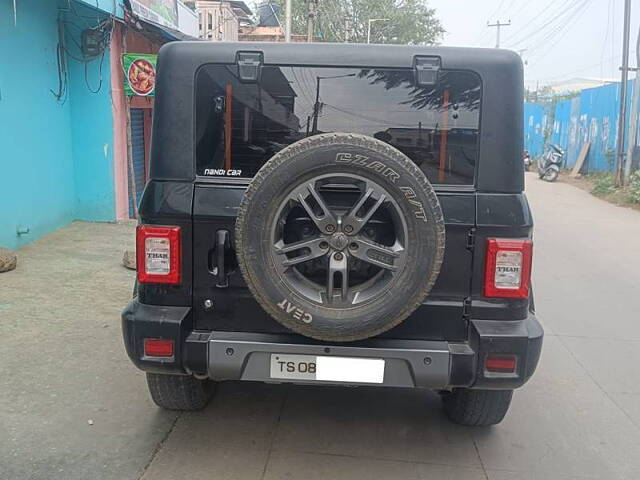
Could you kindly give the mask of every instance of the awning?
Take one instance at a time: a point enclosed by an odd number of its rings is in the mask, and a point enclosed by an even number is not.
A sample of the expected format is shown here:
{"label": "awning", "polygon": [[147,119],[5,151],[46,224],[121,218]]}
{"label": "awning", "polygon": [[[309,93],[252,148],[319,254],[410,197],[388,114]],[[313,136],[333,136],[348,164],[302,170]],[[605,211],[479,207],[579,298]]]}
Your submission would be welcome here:
{"label": "awning", "polygon": [[169,27],[158,24],[144,19],[136,18],[139,22],[143,24],[145,29],[147,29],[163,37],[168,41],[200,41],[201,39],[183,33],[178,30],[173,29]]}
{"label": "awning", "polygon": [[127,0],[123,0],[126,6],[124,19],[127,24],[138,31],[146,31],[165,40],[165,43],[171,41],[200,41],[201,39],[185,34],[177,30],[140,17],[134,14],[131,9],[131,3]]}

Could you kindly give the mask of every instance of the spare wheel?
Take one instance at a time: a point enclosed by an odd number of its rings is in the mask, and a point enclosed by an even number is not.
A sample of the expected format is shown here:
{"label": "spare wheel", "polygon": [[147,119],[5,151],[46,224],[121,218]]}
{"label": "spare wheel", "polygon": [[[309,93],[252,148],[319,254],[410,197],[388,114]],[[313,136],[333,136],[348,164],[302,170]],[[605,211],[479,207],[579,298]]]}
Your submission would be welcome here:
{"label": "spare wheel", "polygon": [[320,340],[338,342],[357,340],[375,336],[399,324],[417,308],[428,294],[437,278],[444,254],[445,234],[442,212],[433,188],[424,175],[409,158],[396,149],[374,138],[356,134],[332,133],[318,135],[301,140],[280,151],[265,164],[251,181],[240,206],[236,227],[236,251],[243,276],[255,298],[275,320],[297,333]]}

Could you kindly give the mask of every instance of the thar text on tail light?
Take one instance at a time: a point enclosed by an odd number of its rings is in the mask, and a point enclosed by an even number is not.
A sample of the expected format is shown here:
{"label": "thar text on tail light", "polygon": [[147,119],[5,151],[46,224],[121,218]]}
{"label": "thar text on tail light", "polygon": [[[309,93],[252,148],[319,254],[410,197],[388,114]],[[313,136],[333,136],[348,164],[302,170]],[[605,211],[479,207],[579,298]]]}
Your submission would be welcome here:
{"label": "thar text on tail light", "polygon": [[181,227],[169,226],[157,226],[141,225],[137,227],[136,238],[137,280],[141,283],[172,284],[179,284],[181,280]]}
{"label": "thar text on tail light", "polygon": [[511,239],[489,238],[487,242],[484,289],[484,296],[489,297],[518,298],[528,298],[529,294],[532,256],[532,241],[528,239]]}

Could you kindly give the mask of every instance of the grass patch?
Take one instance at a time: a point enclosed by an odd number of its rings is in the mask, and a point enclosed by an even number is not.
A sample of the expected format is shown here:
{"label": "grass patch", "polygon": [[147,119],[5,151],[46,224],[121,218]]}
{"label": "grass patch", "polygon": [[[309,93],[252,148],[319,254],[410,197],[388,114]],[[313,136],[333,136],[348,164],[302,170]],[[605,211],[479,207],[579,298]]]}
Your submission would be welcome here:
{"label": "grass patch", "polygon": [[585,175],[581,175],[577,178],[572,178],[568,171],[561,172],[561,181],[568,183],[587,191],[600,198],[607,201],[618,205],[630,207],[640,211],[640,169],[631,174],[629,186],[623,188],[617,187],[615,183],[615,175],[611,173],[594,173]]}
{"label": "grass patch", "polygon": [[631,202],[638,204],[640,204],[640,170],[636,170],[630,177],[630,183],[628,187],[628,192]]}
{"label": "grass patch", "polygon": [[593,181],[593,186],[591,191],[594,195],[602,197],[614,194],[618,189],[616,186],[615,175],[611,173],[599,173],[590,175]]}
{"label": "grass patch", "polygon": [[629,185],[625,188],[616,186],[615,177],[614,173],[597,173],[588,175],[593,182],[591,192],[597,196],[621,205],[640,205],[640,170],[635,172],[631,175]]}

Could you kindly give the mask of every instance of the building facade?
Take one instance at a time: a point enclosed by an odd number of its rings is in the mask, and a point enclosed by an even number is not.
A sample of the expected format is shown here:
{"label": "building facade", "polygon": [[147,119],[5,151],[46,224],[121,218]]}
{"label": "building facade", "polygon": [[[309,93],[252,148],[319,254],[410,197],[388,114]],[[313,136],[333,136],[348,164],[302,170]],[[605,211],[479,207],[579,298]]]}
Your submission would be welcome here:
{"label": "building facade", "polygon": [[250,17],[252,13],[248,6],[242,1],[223,1],[199,0],[186,3],[192,5],[198,15],[199,31],[199,38],[210,41],[238,41],[238,34],[240,27],[248,25],[251,23]]}
{"label": "building facade", "polygon": [[[154,54],[165,42],[188,38],[180,29],[177,14],[169,23],[176,28],[156,24],[134,14],[123,0],[19,0],[15,2],[0,1],[0,138],[0,167],[2,182],[0,193],[0,246],[15,249],[75,220],[96,221],[114,221],[130,218],[135,202],[131,187],[138,184],[141,193],[146,177],[153,97],[129,96],[124,90],[123,54],[129,52]],[[191,16],[191,26],[197,26],[195,12],[185,13]],[[165,0],[176,7],[173,11],[178,12],[176,0]]]}

